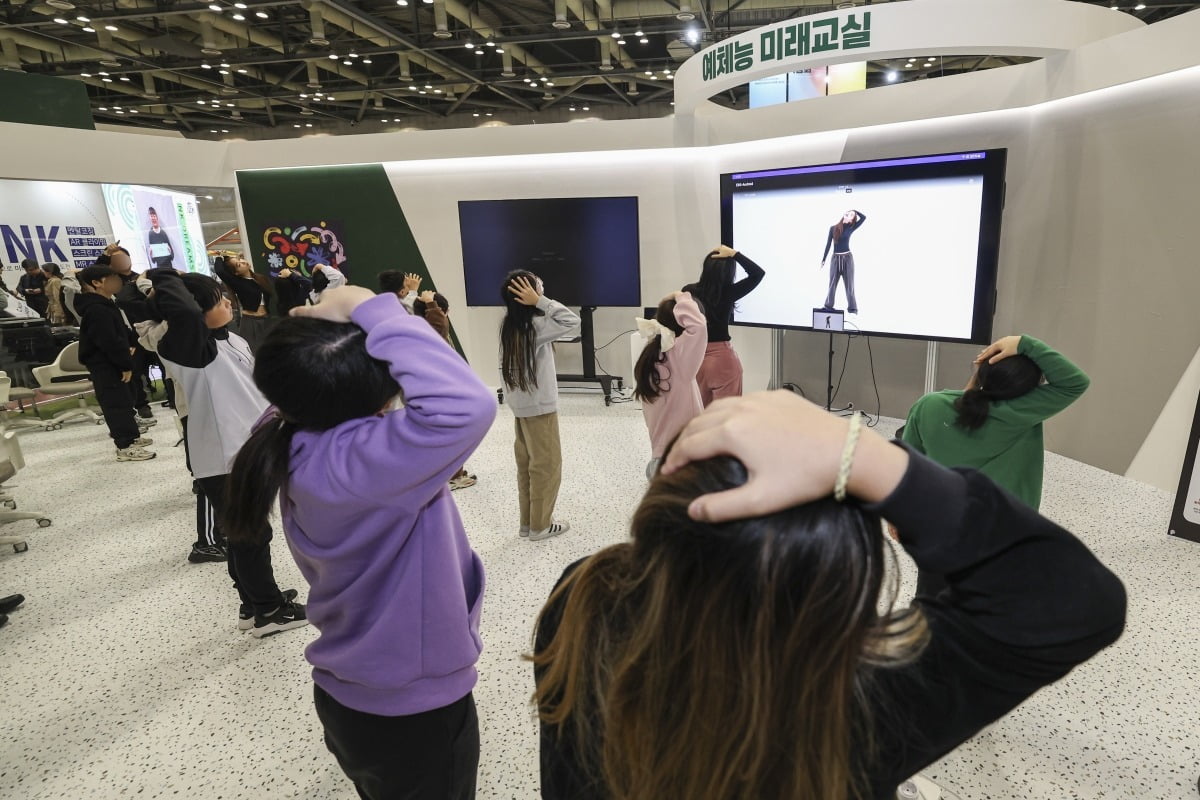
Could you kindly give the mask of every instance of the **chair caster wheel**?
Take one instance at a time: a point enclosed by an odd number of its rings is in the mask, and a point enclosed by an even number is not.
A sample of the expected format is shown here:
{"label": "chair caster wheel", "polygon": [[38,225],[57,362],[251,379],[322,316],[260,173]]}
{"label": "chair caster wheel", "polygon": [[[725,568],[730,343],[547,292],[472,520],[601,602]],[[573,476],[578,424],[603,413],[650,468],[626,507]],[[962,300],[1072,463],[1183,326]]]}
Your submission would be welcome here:
{"label": "chair caster wheel", "polygon": [[51,526],[52,520],[48,518],[40,518],[36,520],[38,526],[43,528]]}
{"label": "chair caster wheel", "polygon": [[24,542],[13,544],[13,549],[15,553],[22,553],[28,551],[28,544]]}

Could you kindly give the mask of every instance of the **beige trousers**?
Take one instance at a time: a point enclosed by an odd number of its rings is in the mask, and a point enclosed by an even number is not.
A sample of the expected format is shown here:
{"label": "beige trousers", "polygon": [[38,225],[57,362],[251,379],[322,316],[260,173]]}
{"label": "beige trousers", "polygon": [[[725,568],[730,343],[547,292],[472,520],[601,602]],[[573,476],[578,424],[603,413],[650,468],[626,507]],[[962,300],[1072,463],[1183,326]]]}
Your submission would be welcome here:
{"label": "beige trousers", "polygon": [[516,418],[514,450],[517,464],[517,474],[520,509],[520,524],[535,532],[543,530],[550,526],[561,482],[561,453],[557,412],[532,417]]}

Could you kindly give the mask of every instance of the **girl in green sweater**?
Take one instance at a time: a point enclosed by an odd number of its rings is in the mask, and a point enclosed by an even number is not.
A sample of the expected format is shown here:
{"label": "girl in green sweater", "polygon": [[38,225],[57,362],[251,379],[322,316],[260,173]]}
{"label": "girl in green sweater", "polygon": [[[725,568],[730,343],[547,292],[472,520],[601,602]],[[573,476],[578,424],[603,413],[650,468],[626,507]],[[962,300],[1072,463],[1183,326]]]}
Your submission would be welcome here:
{"label": "girl in green sweater", "polygon": [[[1040,504],[1044,463],[1043,421],[1065,409],[1083,394],[1090,384],[1088,376],[1072,362],[1036,338],[1028,336],[1006,336],[989,346],[975,359],[976,371],[964,390],[945,390],[924,395],[911,407],[902,435],[904,441],[944,466],[956,466],[976,468],[1035,510]],[[933,596],[945,585],[941,577],[921,572],[916,592],[924,596]]]}

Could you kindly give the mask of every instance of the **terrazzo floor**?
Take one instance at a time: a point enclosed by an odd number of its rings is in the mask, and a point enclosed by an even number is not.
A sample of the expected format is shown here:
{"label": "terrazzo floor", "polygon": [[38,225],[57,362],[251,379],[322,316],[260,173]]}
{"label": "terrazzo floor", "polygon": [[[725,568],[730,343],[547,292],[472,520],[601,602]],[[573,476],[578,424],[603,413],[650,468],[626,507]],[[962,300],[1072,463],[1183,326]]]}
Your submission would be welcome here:
{"label": "terrazzo floor", "polygon": [[[0,633],[0,799],[152,798],[349,800],[356,795],[323,745],[302,648],[316,635],[310,627],[259,641],[235,631],[236,600],[222,564],[191,565],[184,560],[194,532],[192,496],[168,412],[157,408],[157,460],[116,464],[103,428],[79,422],[49,434],[37,430],[20,435],[28,466],[13,482],[22,509],[48,511],[55,521],[50,529],[17,522],[31,546],[24,554],[0,547],[0,596],[19,591],[29,598]],[[1049,454],[1043,511],[1078,534],[1126,583],[1131,597],[1127,630],[1121,641],[981,734],[926,773],[965,800],[1088,798],[1195,799],[1200,758],[1200,546],[1165,536],[1171,498],[1167,493]],[[455,493],[470,536],[486,565],[489,583],[482,629],[485,644],[476,696],[483,731],[478,798],[537,798],[536,727],[530,713],[531,671],[520,655],[529,648],[535,614],[566,563],[620,539],[642,489],[647,441],[640,413],[631,404],[606,408],[596,395],[564,394],[560,407],[565,469],[558,515],[574,525],[569,534],[537,544],[518,539],[511,441],[512,419],[505,409],[469,466],[480,477],[478,486]],[[281,540],[274,550],[279,583],[307,592]],[[916,571],[902,558],[904,592],[911,592]],[[880,432],[890,433],[897,421],[883,420]]]}

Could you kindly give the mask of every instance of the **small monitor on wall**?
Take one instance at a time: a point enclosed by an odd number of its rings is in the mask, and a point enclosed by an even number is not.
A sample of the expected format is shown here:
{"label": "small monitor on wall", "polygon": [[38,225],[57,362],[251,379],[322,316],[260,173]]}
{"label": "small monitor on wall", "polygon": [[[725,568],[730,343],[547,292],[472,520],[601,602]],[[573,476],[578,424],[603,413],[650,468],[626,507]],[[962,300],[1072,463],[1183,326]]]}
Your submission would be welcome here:
{"label": "small monitor on wall", "polygon": [[467,306],[502,306],[502,287],[506,274],[517,269],[529,270],[543,279],[546,295],[569,306],[641,307],[638,205],[637,197],[595,197],[478,201],[460,201],[459,214]]}
{"label": "small monitor on wall", "polygon": [[762,284],[736,304],[734,324],[807,330],[832,330],[837,316],[848,330],[887,336],[957,342],[989,343],[994,311],[1006,157],[1006,150],[998,149],[730,173],[721,176],[723,241],[746,254],[766,271]]}

